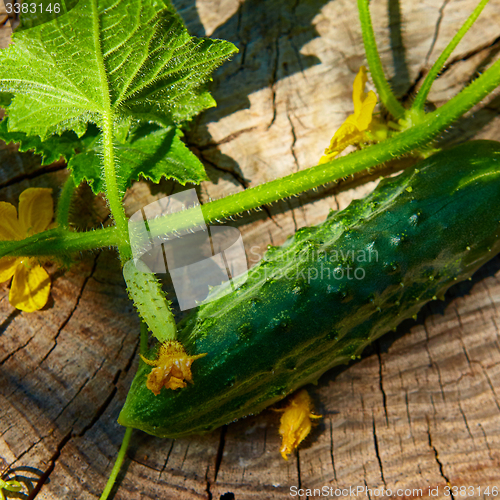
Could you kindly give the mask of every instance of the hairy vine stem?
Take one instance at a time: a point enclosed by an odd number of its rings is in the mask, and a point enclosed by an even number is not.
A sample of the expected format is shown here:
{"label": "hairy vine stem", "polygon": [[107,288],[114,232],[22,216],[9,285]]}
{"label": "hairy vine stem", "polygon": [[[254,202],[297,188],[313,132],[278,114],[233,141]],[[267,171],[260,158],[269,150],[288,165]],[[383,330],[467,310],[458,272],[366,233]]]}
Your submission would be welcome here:
{"label": "hairy vine stem", "polygon": [[403,118],[406,110],[397,99],[391,89],[385,76],[378,52],[369,9],[369,0],[358,0],[358,10],[362,31],[365,53],[369,64],[371,76],[376,87],[379,98],[385,107],[396,120]]}
{"label": "hairy vine stem", "polygon": [[[427,143],[484,98],[500,84],[500,59],[482,75],[444,105],[433,112],[425,115],[419,123],[385,141],[337,159],[246,190],[236,194],[203,205],[202,210],[205,220],[210,221],[228,217],[302,192],[342,178],[408,153]],[[178,230],[187,228],[194,223],[194,210],[191,217],[188,210],[149,221],[149,227],[152,237],[168,234]]]}
{"label": "hairy vine stem", "polygon": [[128,235],[128,224],[118,186],[115,164],[115,155],[113,141],[113,137],[114,115],[111,104],[110,92],[102,50],[100,37],[99,20],[97,0],[92,0],[93,18],[93,34],[97,60],[103,92],[105,108],[103,112],[102,123],[102,137],[103,156],[104,160],[103,164],[107,198],[111,212],[121,236],[121,241],[118,242],[118,248],[122,262],[131,258],[131,253]]}
{"label": "hairy vine stem", "polygon": [[124,436],[114,465],[104,490],[101,495],[99,500],[107,500],[112,490],[126,455],[127,450],[129,445],[133,429],[131,428],[126,428]]}

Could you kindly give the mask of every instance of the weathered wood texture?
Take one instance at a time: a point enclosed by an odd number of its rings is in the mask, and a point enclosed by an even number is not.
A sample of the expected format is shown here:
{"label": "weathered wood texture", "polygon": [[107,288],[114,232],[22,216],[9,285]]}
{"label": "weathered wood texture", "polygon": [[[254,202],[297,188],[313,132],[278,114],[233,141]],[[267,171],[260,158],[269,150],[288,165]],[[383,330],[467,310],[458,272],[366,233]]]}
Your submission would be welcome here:
{"label": "weathered wood texture", "polygon": [[[291,487],[384,487],[392,489],[394,498],[429,498],[428,487],[439,487],[439,498],[445,498],[444,485],[483,487],[470,498],[495,498],[483,494],[485,487],[500,486],[500,258],[496,258],[471,281],[453,288],[443,303],[433,303],[422,311],[416,322],[406,322],[395,332],[385,336],[351,366],[327,373],[311,391],[319,412],[324,416],[297,454],[285,463],[278,454],[278,415],[270,410],[207,435],[174,441],[157,439],[136,431],[114,499],[289,499]],[[115,422],[137,365],[138,320],[126,295],[116,255],[108,250],[80,257],[66,273],[52,266],[53,296],[45,310],[31,314],[20,313],[9,305],[7,284],[0,285],[0,466],[32,480],[33,488],[41,474],[45,484],[28,497],[47,500],[96,499],[102,491],[120,444],[123,429]],[[217,72],[212,87],[219,106],[203,115],[188,134],[187,141],[204,162],[212,182],[201,185],[202,198],[219,197],[315,164],[334,131],[352,110],[351,91],[353,78],[364,57],[354,1],[348,0],[174,0],[193,34],[230,39],[241,49],[239,54]],[[473,8],[476,0],[413,1],[373,0],[372,9],[382,60],[399,94],[407,96]],[[269,243],[279,244],[298,227],[319,223],[331,208],[339,209],[373,188],[375,179],[363,177],[280,203],[238,221],[252,264]],[[487,66],[500,50],[500,3],[492,1],[455,53],[452,62],[434,87],[429,99],[438,105],[455,95],[474,74]],[[15,202],[20,192],[28,186],[52,186],[56,192],[67,174],[62,163],[41,168],[35,156],[17,153],[15,147],[2,145],[0,149],[0,199]],[[477,137],[498,139],[500,99],[497,93],[442,137],[446,143]],[[126,197],[128,213],[177,188],[168,182],[158,187],[138,182]],[[107,218],[105,205],[100,199],[92,206],[82,201],[78,208],[88,224]],[[397,494],[397,488],[422,488],[424,496]],[[4,25],[0,38],[5,43],[9,28]],[[373,494],[360,493],[356,498],[373,499]]]}

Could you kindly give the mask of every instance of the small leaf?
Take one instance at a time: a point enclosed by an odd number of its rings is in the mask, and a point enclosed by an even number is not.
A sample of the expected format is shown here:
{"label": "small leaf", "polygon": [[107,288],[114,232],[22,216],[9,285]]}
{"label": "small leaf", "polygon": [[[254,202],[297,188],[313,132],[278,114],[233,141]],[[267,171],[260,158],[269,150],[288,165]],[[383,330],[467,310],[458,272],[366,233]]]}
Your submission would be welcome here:
{"label": "small leaf", "polygon": [[[144,124],[136,127],[130,134],[125,142],[115,144],[115,150],[119,188],[122,193],[130,186],[132,181],[142,177],[157,183],[163,178],[172,178],[184,185],[188,182],[197,183],[207,179],[202,163],[198,159],[184,144],[181,140],[182,132],[175,127],[163,128],[153,124]],[[104,182],[101,176],[100,143],[100,135],[96,133],[92,140],[87,132],[88,141],[85,142],[86,151],[72,158],[68,166],[72,171],[77,184],[85,180],[90,184],[94,193],[104,192]]]}
{"label": "small leaf", "polygon": [[67,161],[79,150],[83,150],[83,141],[86,135],[80,140],[74,132],[66,131],[60,136],[52,136],[43,141],[37,136],[29,136],[22,132],[9,132],[8,127],[8,116],[0,122],[0,139],[8,143],[12,142],[20,144],[19,149],[20,152],[32,151],[42,156],[42,165],[48,165],[63,158]]}
{"label": "small leaf", "polygon": [[185,145],[181,140],[183,134],[181,130],[173,127],[169,129],[161,128],[152,124],[144,124],[137,128],[125,143],[117,147],[118,161],[122,163],[119,168],[119,177],[127,180],[127,184],[122,184],[122,189],[128,187],[130,180],[137,180],[141,176],[157,184],[163,178],[171,178],[184,185],[188,182],[198,184],[204,180],[208,180],[203,164]]}

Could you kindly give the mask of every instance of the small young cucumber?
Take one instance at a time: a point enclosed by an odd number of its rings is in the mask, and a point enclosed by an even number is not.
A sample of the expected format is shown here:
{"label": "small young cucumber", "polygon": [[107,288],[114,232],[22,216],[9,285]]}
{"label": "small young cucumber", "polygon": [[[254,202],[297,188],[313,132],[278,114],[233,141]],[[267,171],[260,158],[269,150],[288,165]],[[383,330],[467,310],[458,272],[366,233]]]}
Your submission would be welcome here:
{"label": "small young cucumber", "polygon": [[307,383],[316,381],[324,372],[359,355],[366,346],[404,320],[415,315],[426,302],[442,296],[451,285],[469,277],[500,250],[500,142],[475,141],[438,153],[395,177],[383,180],[371,195],[353,202],[343,212],[330,214],[325,222],[316,227],[301,229],[281,247],[269,249],[262,261],[250,271],[247,282],[234,292],[196,309],[179,327],[178,337],[190,355],[208,353],[193,364],[193,384],[176,391],[163,389],[157,397],[146,388],[146,378],[152,367],[142,365],[139,369],[119,418],[121,425],[137,428],[156,436],[175,437],[211,430],[249,414],[255,414]]}
{"label": "small young cucumber", "polygon": [[125,264],[123,269],[123,273],[129,295],[138,309],[140,316],[149,327],[155,337],[161,342],[174,340],[176,336],[176,326],[174,317],[170,307],[170,301],[166,300],[165,295],[161,289],[160,284],[147,266],[141,261],[128,260]]}

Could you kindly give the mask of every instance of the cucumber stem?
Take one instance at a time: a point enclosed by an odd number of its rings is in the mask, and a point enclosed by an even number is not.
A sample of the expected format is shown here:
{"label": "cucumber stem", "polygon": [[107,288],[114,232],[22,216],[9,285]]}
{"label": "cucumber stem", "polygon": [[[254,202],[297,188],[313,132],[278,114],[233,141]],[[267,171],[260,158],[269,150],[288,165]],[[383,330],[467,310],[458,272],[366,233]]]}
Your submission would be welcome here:
{"label": "cucumber stem", "polygon": [[374,33],[369,8],[369,4],[368,0],[358,0],[358,5],[359,17],[361,25],[364,47],[370,71],[371,76],[375,85],[379,97],[384,106],[397,121],[405,115],[405,109],[397,99],[392,91],[384,73],[378,51]]}
{"label": "cucumber stem", "polygon": [[121,241],[118,242],[118,249],[122,263],[131,258],[131,252],[128,235],[128,225],[118,184],[115,160],[115,156],[113,140],[114,136],[114,114],[111,102],[111,97],[107,73],[102,52],[101,40],[97,0],[92,0],[91,5],[92,9],[93,31],[93,36],[96,52],[97,65],[99,70],[101,83],[103,90],[103,100],[102,119],[101,127],[102,131],[102,144],[103,166],[106,196],[112,216],[119,231],[121,236]]}
{"label": "cucumber stem", "polygon": [[35,256],[49,256],[66,255],[70,253],[96,249],[106,247],[118,246],[121,240],[121,234],[115,226],[83,232],[74,232],[60,227],[48,230],[31,236],[25,239],[16,241],[0,241],[0,258],[6,256],[20,256],[24,257]]}
{"label": "cucumber stem", "polygon": [[[229,217],[307,190],[374,166],[403,154],[408,153],[429,141],[492,92],[500,83],[500,59],[486,71],[447,103],[433,112],[426,115],[421,122],[383,142],[334,160],[246,190],[242,192],[203,205],[202,210],[205,220],[211,222]],[[24,240],[0,242],[0,256],[33,256],[67,254],[73,252],[120,245],[122,234],[116,226],[82,233],[78,233],[58,228],[34,235]],[[152,236],[166,235],[190,226],[190,209],[149,221],[149,227]]]}
{"label": "cucumber stem", "polygon": [[112,490],[124,460],[129,445],[132,432],[133,428],[126,428],[122,443],[112,470],[107,482],[106,486],[99,500],[107,500]]}

